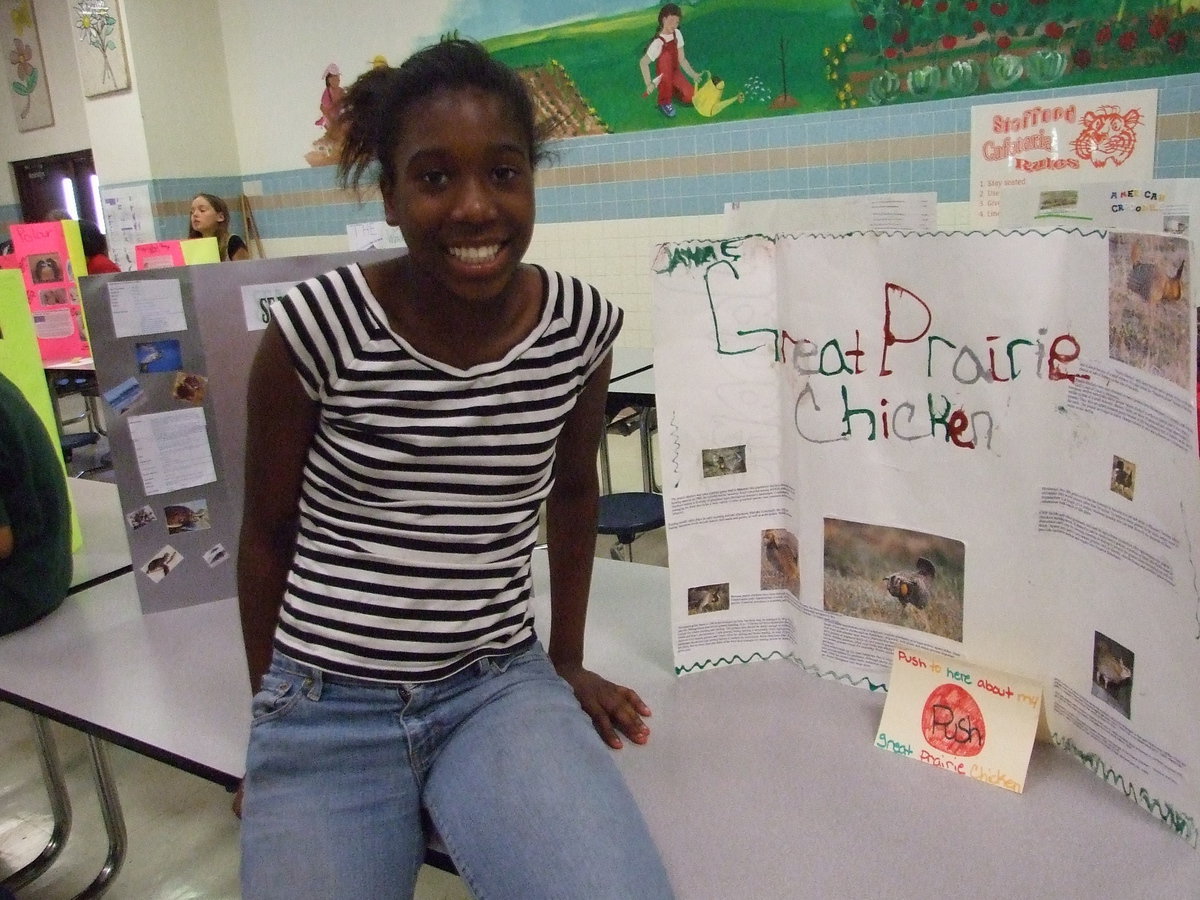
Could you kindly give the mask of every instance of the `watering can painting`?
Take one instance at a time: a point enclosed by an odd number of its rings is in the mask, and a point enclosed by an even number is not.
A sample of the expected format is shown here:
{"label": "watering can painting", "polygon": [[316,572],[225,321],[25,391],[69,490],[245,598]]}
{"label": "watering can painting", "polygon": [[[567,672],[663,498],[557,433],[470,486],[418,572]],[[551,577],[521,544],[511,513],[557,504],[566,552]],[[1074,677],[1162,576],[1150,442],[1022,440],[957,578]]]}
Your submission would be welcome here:
{"label": "watering can painting", "polygon": [[693,98],[693,106],[699,114],[705,117],[710,117],[714,116],[728,106],[736,102],[744,102],[744,93],[739,93],[735,96],[722,100],[724,81],[705,70],[697,82]]}

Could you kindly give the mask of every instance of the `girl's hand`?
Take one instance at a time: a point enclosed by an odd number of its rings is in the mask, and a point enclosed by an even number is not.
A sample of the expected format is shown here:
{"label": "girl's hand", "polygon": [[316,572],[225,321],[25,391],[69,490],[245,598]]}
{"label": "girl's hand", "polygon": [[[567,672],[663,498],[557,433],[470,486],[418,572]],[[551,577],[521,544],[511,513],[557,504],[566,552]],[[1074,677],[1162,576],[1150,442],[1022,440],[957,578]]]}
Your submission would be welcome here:
{"label": "girl's hand", "polygon": [[601,738],[612,748],[619,749],[623,746],[618,730],[636,744],[646,744],[650,731],[641,718],[651,716],[651,710],[631,688],[616,684],[581,666],[558,667],[558,674],[570,684],[583,710],[588,714]]}

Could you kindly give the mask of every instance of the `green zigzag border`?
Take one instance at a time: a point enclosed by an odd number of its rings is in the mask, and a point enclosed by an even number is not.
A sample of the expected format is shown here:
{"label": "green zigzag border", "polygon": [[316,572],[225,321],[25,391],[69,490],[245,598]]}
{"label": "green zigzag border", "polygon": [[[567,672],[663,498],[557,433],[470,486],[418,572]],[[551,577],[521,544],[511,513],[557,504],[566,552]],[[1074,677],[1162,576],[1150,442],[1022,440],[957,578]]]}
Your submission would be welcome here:
{"label": "green zigzag border", "polygon": [[688,674],[735,663],[747,664],[756,661],[766,662],[775,659],[787,660],[799,666],[806,672],[822,678],[839,681],[854,687],[866,686],[871,692],[882,691],[886,693],[888,689],[886,683],[875,683],[865,676],[856,679],[847,673],[841,673],[830,670],[822,671],[816,666],[805,663],[801,657],[793,654],[786,654],[781,651],[773,651],[765,655],[756,651],[745,657],[735,654],[730,657],[721,657],[683,666],[676,665],[673,672],[677,675]]}
{"label": "green zigzag border", "polygon": [[1055,746],[1073,756],[1105,782],[1114,786],[1123,792],[1128,799],[1155,815],[1193,848],[1200,848],[1200,832],[1193,817],[1176,809],[1170,804],[1151,797],[1146,788],[1140,788],[1106,763],[1099,754],[1083,750],[1071,739],[1056,732],[1051,736]]}

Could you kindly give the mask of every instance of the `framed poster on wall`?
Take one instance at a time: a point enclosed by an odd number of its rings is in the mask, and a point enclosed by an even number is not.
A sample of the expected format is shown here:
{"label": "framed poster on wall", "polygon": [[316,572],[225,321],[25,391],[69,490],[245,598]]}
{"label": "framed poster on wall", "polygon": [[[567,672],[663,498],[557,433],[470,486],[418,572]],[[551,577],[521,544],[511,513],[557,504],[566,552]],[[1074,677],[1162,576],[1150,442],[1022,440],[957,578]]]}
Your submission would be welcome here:
{"label": "framed poster on wall", "polygon": [[75,49],[84,95],[90,97],[126,90],[130,87],[130,82],[123,31],[118,4],[104,0],[71,0],[70,14],[77,39]]}

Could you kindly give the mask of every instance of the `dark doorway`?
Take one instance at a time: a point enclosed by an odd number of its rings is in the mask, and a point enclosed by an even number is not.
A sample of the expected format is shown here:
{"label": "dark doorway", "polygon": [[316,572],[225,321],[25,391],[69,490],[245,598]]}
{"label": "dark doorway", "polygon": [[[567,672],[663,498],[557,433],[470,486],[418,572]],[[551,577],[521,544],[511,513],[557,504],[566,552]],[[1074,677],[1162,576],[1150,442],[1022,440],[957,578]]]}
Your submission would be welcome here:
{"label": "dark doorway", "polygon": [[93,189],[95,170],[91,150],[85,150],[12,162],[23,220],[27,222],[47,221],[50,211],[62,208],[77,211],[78,218],[92,221],[104,227],[101,211],[97,207]]}

